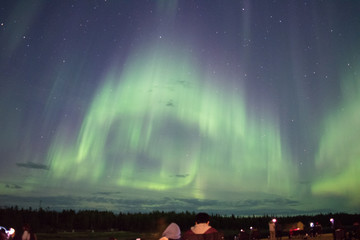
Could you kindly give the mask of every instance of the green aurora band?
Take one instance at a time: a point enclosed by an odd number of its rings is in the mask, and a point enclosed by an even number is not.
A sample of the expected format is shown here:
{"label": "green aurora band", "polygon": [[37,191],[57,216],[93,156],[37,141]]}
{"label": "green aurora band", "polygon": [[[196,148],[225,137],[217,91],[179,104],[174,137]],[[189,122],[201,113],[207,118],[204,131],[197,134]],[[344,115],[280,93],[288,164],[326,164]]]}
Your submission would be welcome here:
{"label": "green aurora band", "polygon": [[360,113],[359,109],[360,97],[360,79],[356,72],[354,75],[344,79],[342,86],[342,94],[343,100],[336,110],[331,112],[324,123],[324,133],[320,141],[318,154],[315,159],[316,170],[319,176],[314,183],[312,187],[312,191],[315,195],[344,197],[350,200],[350,205],[357,206],[360,204],[360,189],[359,191],[360,179],[358,176],[360,171],[360,150],[358,141],[360,134]]}
{"label": "green aurora band", "polygon": [[75,135],[64,127],[60,129],[49,151],[48,160],[51,167],[49,177],[71,182],[85,182],[96,183],[106,178],[109,185],[130,187],[162,191],[169,189],[189,189],[190,196],[202,199],[206,197],[205,191],[211,189],[215,192],[224,189],[230,189],[235,192],[251,191],[287,195],[291,192],[291,186],[297,175],[289,160],[289,155],[282,145],[277,121],[269,116],[266,121],[262,118],[248,114],[244,101],[243,93],[237,89],[216,85],[209,75],[196,70],[197,63],[181,51],[162,46],[153,48],[145,54],[140,51],[125,64],[126,68],[119,72],[115,67],[104,79],[103,85],[95,96],[82,124],[81,129],[74,137],[69,139],[69,135]]}

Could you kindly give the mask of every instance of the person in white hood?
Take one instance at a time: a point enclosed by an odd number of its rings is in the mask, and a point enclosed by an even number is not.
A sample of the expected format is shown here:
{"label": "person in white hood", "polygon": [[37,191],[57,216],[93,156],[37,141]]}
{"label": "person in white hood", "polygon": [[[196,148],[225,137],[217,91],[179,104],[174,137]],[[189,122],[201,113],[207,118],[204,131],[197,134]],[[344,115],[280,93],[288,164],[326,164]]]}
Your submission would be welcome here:
{"label": "person in white hood", "polygon": [[162,239],[161,237],[160,240],[180,240],[181,238],[181,232],[179,226],[175,223],[171,223],[164,231],[162,235]]}

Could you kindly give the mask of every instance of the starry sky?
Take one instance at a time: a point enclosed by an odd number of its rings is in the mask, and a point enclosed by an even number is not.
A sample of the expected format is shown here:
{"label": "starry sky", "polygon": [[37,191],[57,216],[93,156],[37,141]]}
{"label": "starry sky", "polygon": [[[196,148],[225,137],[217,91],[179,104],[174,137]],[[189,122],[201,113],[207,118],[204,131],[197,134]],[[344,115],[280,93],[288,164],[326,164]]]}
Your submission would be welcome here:
{"label": "starry sky", "polygon": [[360,46],[360,1],[352,1],[219,0],[125,1],[100,0],[86,1],[63,0],[41,1],[6,1],[0,3],[0,206],[42,207],[54,210],[71,209],[92,209],[129,212],[170,211],[205,211],[211,213],[246,215],[279,214],[304,214],[338,212],[356,212],[360,207]]}

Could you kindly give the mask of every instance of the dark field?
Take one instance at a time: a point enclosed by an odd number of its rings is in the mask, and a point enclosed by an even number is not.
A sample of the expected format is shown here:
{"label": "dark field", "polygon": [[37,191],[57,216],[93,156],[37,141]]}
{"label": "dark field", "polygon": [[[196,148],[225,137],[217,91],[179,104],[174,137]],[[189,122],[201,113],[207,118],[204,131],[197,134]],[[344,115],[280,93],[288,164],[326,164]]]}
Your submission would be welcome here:
{"label": "dark field", "polygon": [[[141,238],[141,240],[156,240],[160,238],[154,233],[137,233],[121,231],[119,232],[73,232],[51,233],[37,233],[38,240],[58,240],[62,239],[69,240],[82,240],[86,239],[97,240],[107,240],[111,237],[115,237],[118,240],[134,240],[137,238]],[[327,234],[323,234],[315,238],[306,238],[309,240],[333,240],[333,235],[329,233]],[[228,232],[225,235],[227,240],[234,239],[230,236],[236,235]],[[302,237],[294,237],[293,240],[302,240]],[[289,239],[288,237],[284,237],[281,239],[285,240]],[[266,238],[262,240],[266,240]]]}
{"label": "dark field", "polygon": [[119,240],[135,240],[136,238],[147,239],[154,239],[154,235],[149,233],[145,234],[141,234],[130,232],[120,231],[118,232],[69,232],[47,233],[37,233],[37,239],[40,240],[58,240],[62,239],[71,240],[82,240],[86,239],[99,240],[107,240],[111,237],[115,237]]}
{"label": "dark field", "polygon": [[[76,211],[72,210],[64,210],[60,212],[43,210],[21,209],[17,207],[11,207],[9,208],[0,208],[0,225],[8,229],[11,227],[15,229],[17,234],[21,236],[23,223],[30,223],[36,234],[39,240],[54,240],[61,239],[76,240],[80,239],[107,240],[111,238],[115,238],[119,240],[134,240],[138,238],[142,240],[158,240],[169,222],[176,222],[184,232],[194,225],[195,213],[185,212],[178,213],[174,212],[161,212],[157,211],[146,213],[121,213],[116,214],[112,212],[91,210]],[[340,228],[344,228],[345,232],[350,233],[359,240],[360,231],[355,232],[355,223],[359,222],[360,214],[330,213],[328,214],[289,216],[277,217],[278,223],[282,226],[283,236],[282,240],[287,240],[290,229],[300,222],[307,226],[312,222],[316,222],[323,226],[321,231],[323,234],[315,238],[308,237],[307,240],[333,240],[329,219],[333,218]],[[266,240],[269,234],[268,222],[275,216],[231,216],[211,215],[211,225],[224,234],[225,240],[234,240],[234,236],[238,235],[240,229],[245,229],[245,235],[239,236],[238,240],[249,240],[249,230],[251,226],[255,226],[258,231],[257,237],[261,239]],[[292,240],[304,240],[303,236],[293,236]],[[309,232],[309,227],[305,227],[304,232]]]}

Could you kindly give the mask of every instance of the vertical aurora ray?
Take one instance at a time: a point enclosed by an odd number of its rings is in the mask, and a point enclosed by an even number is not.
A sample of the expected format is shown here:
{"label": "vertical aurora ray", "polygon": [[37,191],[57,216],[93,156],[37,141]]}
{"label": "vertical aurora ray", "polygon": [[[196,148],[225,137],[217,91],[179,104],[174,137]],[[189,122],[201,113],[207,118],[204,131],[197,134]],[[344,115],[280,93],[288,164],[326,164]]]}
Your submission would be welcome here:
{"label": "vertical aurora ray", "polygon": [[358,176],[360,169],[360,150],[358,146],[358,140],[360,133],[360,79],[356,72],[353,75],[345,79],[342,86],[343,102],[324,120],[324,132],[320,141],[318,153],[315,159],[315,165],[318,173],[312,186],[312,191],[315,195],[322,196],[334,196],[348,198],[350,205],[356,206],[360,204],[360,193],[359,188],[360,180]]}
{"label": "vertical aurora ray", "polygon": [[207,210],[214,213],[255,214],[307,214],[343,211],[356,212],[360,206],[359,177],[359,94],[359,47],[360,3],[354,1],[325,3],[320,1],[294,2],[285,5],[280,2],[232,1],[227,2],[161,0],[157,1],[38,1],[34,3],[19,1],[5,1],[0,8],[0,139],[1,143],[0,204],[37,207],[39,201],[52,208],[89,208],[144,211],[159,210]]}
{"label": "vertical aurora ray", "polygon": [[49,163],[52,169],[49,177],[59,179],[66,177],[70,182],[87,180],[96,183],[107,177],[108,185],[132,187],[138,189],[164,190],[179,188],[186,189],[192,197],[205,198],[209,189],[216,192],[226,189],[239,193],[245,191],[255,191],[286,195],[291,192],[291,186],[296,174],[291,166],[289,156],[282,144],[276,119],[269,116],[265,119],[246,112],[243,92],[233,88],[217,85],[191,58],[175,48],[152,47],[149,52],[141,51],[127,62],[126,67],[119,75],[115,69],[104,78],[104,83],[95,96],[77,135],[60,131],[49,152]]}

